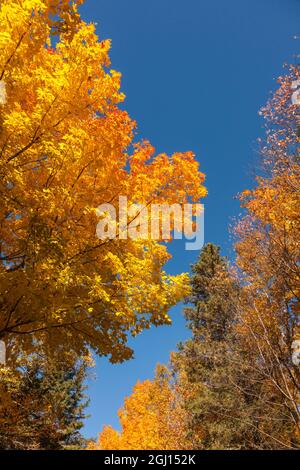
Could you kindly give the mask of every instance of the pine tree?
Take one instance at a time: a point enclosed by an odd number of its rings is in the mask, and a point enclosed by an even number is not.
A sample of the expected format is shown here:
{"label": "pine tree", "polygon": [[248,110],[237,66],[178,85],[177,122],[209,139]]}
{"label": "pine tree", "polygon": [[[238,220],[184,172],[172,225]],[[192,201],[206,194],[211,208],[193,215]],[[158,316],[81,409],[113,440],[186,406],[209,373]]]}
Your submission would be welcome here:
{"label": "pine tree", "polygon": [[184,369],[188,379],[195,387],[196,393],[189,399],[187,405],[190,418],[190,432],[193,436],[195,448],[223,448],[231,445],[234,440],[232,433],[232,422],[225,417],[225,413],[231,405],[232,396],[227,378],[229,365],[227,347],[234,320],[234,311],[233,300],[237,294],[237,287],[229,276],[225,259],[221,257],[219,248],[211,244],[207,244],[203,249],[197,262],[192,268],[192,292],[189,300],[194,306],[185,309],[185,317],[192,332],[192,337],[180,346],[175,361],[179,367]]}
{"label": "pine tree", "polygon": [[245,286],[240,284],[225,258],[220,255],[220,249],[209,242],[203,249],[198,260],[192,268],[192,292],[189,300],[193,306],[185,309],[185,315],[188,325],[192,332],[192,337],[179,346],[179,351],[175,356],[173,366],[177,374],[185,377],[185,387],[190,389],[185,405],[189,416],[188,429],[189,438],[195,449],[268,449],[285,448],[291,429],[290,419],[287,415],[281,395],[270,386],[269,379],[264,373],[264,366],[261,362],[259,351],[252,347],[243,329],[243,306],[242,297],[247,297]]}
{"label": "pine tree", "polygon": [[56,450],[80,448],[84,446],[84,440],[79,432],[82,426],[85,417],[84,410],[87,404],[84,382],[86,375],[86,362],[78,360],[70,364],[57,361],[46,362],[43,357],[36,355],[32,358],[26,359],[26,363],[16,371],[6,368],[1,368],[0,431],[0,449],[21,449]]}
{"label": "pine tree", "polygon": [[198,261],[192,266],[192,292],[189,300],[193,306],[185,309],[185,315],[188,325],[192,332],[192,337],[183,344],[179,345],[179,351],[175,357],[174,363],[175,369],[184,371],[187,382],[193,390],[186,401],[189,417],[189,435],[195,449],[228,449],[251,448],[255,447],[254,441],[256,429],[252,422],[252,406],[251,402],[256,400],[256,395],[248,394],[244,387],[248,384],[246,379],[248,371],[247,365],[241,351],[236,328],[237,322],[237,309],[240,287],[230,269],[227,261],[220,253],[220,248],[208,242],[201,252]]}

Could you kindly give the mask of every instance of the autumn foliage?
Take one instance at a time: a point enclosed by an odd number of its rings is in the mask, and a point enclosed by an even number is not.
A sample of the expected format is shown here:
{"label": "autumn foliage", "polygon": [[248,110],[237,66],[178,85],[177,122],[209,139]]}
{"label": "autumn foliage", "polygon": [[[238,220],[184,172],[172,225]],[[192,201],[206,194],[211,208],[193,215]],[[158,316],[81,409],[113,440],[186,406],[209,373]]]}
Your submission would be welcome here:
{"label": "autumn foliage", "polygon": [[126,450],[139,449],[143,450],[178,449],[187,449],[189,444],[186,435],[186,415],[183,405],[180,401],[179,389],[171,386],[168,379],[170,378],[164,369],[158,369],[156,377],[153,381],[147,380],[136,384],[131,395],[125,399],[124,405],[119,411],[119,416],[121,427],[121,432],[115,430],[110,426],[105,426],[99,437],[98,442],[89,444],[89,449],[100,450]]}
{"label": "autumn foliage", "polygon": [[[168,383],[177,404],[183,412],[183,446],[195,449],[300,449],[300,359],[299,355],[300,333],[300,295],[300,217],[299,104],[294,96],[299,77],[299,68],[294,66],[279,81],[279,88],[261,113],[265,119],[267,132],[266,139],[260,143],[261,162],[254,189],[244,191],[240,197],[245,214],[237,223],[234,229],[237,255],[234,267],[220,255],[219,248],[209,243],[202,250],[197,261],[192,268],[190,302],[191,306],[184,310],[191,337],[183,343],[172,357],[169,365],[170,377]],[[144,421],[144,410],[137,402],[138,393],[147,384],[139,384],[125,402],[124,411],[129,404],[136,404],[134,414],[128,412],[120,434],[106,427],[100,435],[98,447],[109,449],[116,444],[112,437],[118,436],[118,448],[155,448],[152,440],[142,444],[137,437],[141,435],[157,434],[157,421]],[[165,435],[159,444],[161,449],[167,449],[173,437],[172,429],[164,427]],[[165,383],[158,394],[164,395]],[[158,386],[153,381],[147,388]],[[136,434],[137,424],[142,427]],[[161,409],[157,403],[156,414]],[[121,422],[125,412],[120,412]],[[131,429],[129,439],[126,433]]]}
{"label": "autumn foliage", "polygon": [[118,105],[125,99],[120,89],[120,73],[110,69],[109,51],[110,40],[98,40],[94,25],[85,23],[80,17],[77,8],[81,1],[17,0],[3,0],[0,12],[0,78],[6,89],[6,102],[0,106],[0,184],[1,204],[0,227],[0,338],[6,342],[11,359],[20,348],[30,354],[37,340],[49,353],[59,345],[80,355],[90,346],[98,355],[109,355],[113,363],[130,358],[133,352],[127,345],[127,334],[134,335],[153,325],[170,324],[168,309],[187,293],[187,275],[170,276],[164,272],[163,266],[169,258],[166,247],[152,240],[111,240],[104,242],[96,238],[97,208],[102,203],[117,201],[119,195],[126,196],[129,204],[154,202],[161,203],[196,201],[204,195],[203,178],[192,152],[156,155],[150,143],[134,141],[136,124]]}
{"label": "autumn foliage", "polygon": [[300,376],[299,365],[292,360],[294,344],[300,337],[299,323],[300,319],[300,267],[299,263],[300,253],[300,188],[299,131],[300,127],[299,116],[299,104],[294,98],[295,83],[299,80],[299,67],[292,66],[287,74],[279,79],[279,88],[262,112],[267,124],[267,138],[261,149],[262,161],[262,173],[257,179],[257,186],[251,191],[246,191],[241,195],[242,205],[246,208],[247,214],[236,227],[237,241],[237,261],[245,284],[243,296],[241,300],[241,330],[245,335],[250,346],[258,351],[261,374],[268,382],[268,391],[279,393],[285,413],[289,418],[292,433],[286,437],[284,432],[277,436],[278,444],[284,447],[298,447],[300,432],[299,394],[300,390]]}
{"label": "autumn foliage", "polygon": [[[0,364],[0,447],[6,449],[49,449],[86,448],[96,450],[249,449],[300,449],[300,167],[299,66],[293,65],[279,80],[278,89],[261,112],[266,124],[266,139],[260,142],[260,163],[254,187],[239,195],[243,213],[234,228],[236,259],[229,262],[212,243],[206,243],[192,267],[191,274],[169,275],[164,266],[171,257],[160,230],[157,241],[146,237],[123,239],[121,224],[116,224],[116,238],[103,240],[96,236],[100,204],[117,204],[120,196],[126,197],[128,206],[158,204],[195,204],[205,196],[204,176],[193,153],[157,154],[149,141],[138,141],[137,126],[121,105],[125,98],[121,90],[121,74],[110,67],[110,40],[98,38],[94,25],[84,22],[78,10],[84,0],[0,0],[0,339],[7,351],[7,364]],[[172,353],[169,365],[158,367],[154,379],[137,383],[119,411],[120,431],[105,425],[96,441],[85,443],[80,433],[85,408],[84,383],[91,353],[107,357],[114,363],[130,359],[134,353],[127,340],[152,326],[171,324],[169,309],[183,298],[190,304],[183,310],[191,336]]]}

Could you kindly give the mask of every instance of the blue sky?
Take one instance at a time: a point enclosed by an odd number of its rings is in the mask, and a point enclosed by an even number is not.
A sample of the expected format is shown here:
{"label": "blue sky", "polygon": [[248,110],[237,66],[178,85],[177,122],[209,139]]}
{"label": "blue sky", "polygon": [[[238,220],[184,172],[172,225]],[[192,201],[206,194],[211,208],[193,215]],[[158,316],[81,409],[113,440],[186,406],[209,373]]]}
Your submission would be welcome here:
{"label": "blue sky", "polygon": [[[257,113],[276,87],[276,79],[282,72],[284,63],[294,62],[300,42],[292,38],[299,33],[300,0],[150,0],[87,0],[81,10],[84,20],[97,22],[97,31],[101,39],[112,38],[112,68],[123,72],[122,89],[126,95],[125,108],[138,124],[139,136],[150,140],[158,152],[194,151],[206,176],[206,184],[209,194],[205,201],[205,240],[221,245],[223,254],[232,257],[232,244],[227,227],[240,211],[235,195],[253,184],[253,176],[257,163],[256,138],[263,135],[263,123]],[[131,341],[136,358],[122,365],[112,365],[105,359],[97,359],[96,378],[89,382],[90,406],[88,412],[92,415],[85,423],[84,433],[86,437],[96,436],[104,424],[118,425],[117,411],[136,382],[152,377],[157,362],[167,362],[170,351],[175,349],[178,342],[189,336],[181,313],[182,305],[172,309],[173,326],[154,328]],[[198,255],[196,251],[186,252],[182,242],[176,241],[170,249],[174,258],[168,265],[168,271],[172,273],[187,271]]]}

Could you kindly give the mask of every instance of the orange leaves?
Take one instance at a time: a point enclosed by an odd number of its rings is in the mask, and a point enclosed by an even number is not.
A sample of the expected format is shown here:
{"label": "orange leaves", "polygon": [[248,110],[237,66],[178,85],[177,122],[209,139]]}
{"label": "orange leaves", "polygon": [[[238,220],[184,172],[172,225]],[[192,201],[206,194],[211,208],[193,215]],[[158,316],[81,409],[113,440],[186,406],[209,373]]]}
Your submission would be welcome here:
{"label": "orange leaves", "polygon": [[119,432],[115,430],[110,426],[105,426],[100,436],[99,435],[99,439],[98,443],[89,443],[88,446],[88,450],[97,450],[101,449],[105,450],[110,449],[114,450],[118,450],[122,448],[121,437]]}
{"label": "orange leaves", "polygon": [[[192,153],[176,153],[170,157],[164,154],[156,156],[149,142],[137,144],[132,156],[128,155],[136,124],[118,105],[125,99],[120,87],[121,74],[113,70],[108,71],[110,40],[99,41],[94,26],[86,24],[79,16],[77,7],[80,2],[35,0],[13,1],[4,0],[1,5],[0,68],[5,83],[7,99],[0,109],[0,192],[1,204],[0,227],[1,250],[0,279],[0,335],[31,352],[37,339],[54,348],[59,344],[82,354],[88,345],[100,354],[110,355],[113,362],[127,359],[133,353],[126,345],[128,334],[134,335],[154,324],[169,324],[168,309],[187,293],[187,275],[169,276],[162,269],[169,256],[165,247],[152,240],[112,240],[103,244],[96,236],[96,209],[101,203],[115,202],[120,195],[128,197],[128,205],[138,202],[182,203],[204,197],[203,176]],[[57,42],[53,42],[52,33],[58,34]]]}
{"label": "orange leaves", "polygon": [[186,449],[188,445],[185,436],[185,413],[175,392],[171,387],[168,381],[167,377],[157,375],[153,381],[147,380],[141,383],[139,382],[134,386],[133,393],[125,399],[124,405],[119,411],[119,416],[122,429],[119,433],[109,426],[105,426],[99,437],[98,441],[96,445],[91,445],[89,448],[103,450],[153,450]]}
{"label": "orange leaves", "polygon": [[176,153],[170,157],[165,154],[160,154],[153,158],[154,152],[154,148],[146,141],[141,144],[135,146],[135,151],[130,160],[131,175],[135,177],[137,187],[136,188],[139,202],[150,202],[159,203],[166,199],[168,200],[169,204],[176,203],[183,204],[190,199],[195,202],[206,195],[206,189],[203,187],[204,175],[199,172],[199,165],[192,152]]}
{"label": "orange leaves", "polygon": [[[281,392],[285,402],[294,409],[299,410],[299,379],[291,360],[291,345],[298,332],[300,291],[299,243],[300,237],[300,218],[299,214],[300,200],[299,182],[300,178],[299,153],[299,121],[297,117],[297,110],[293,101],[294,81],[299,79],[299,67],[291,67],[287,75],[280,78],[278,90],[263,110],[263,114],[267,121],[267,141],[262,150],[262,161],[265,171],[264,177],[257,178],[257,186],[251,191],[244,191],[241,198],[247,213],[235,229],[238,236],[237,251],[237,262],[242,271],[245,284],[241,298],[242,328],[249,342],[258,350],[263,364],[270,375],[270,384],[275,384],[275,388]],[[299,414],[297,410],[297,419],[299,423]]]}

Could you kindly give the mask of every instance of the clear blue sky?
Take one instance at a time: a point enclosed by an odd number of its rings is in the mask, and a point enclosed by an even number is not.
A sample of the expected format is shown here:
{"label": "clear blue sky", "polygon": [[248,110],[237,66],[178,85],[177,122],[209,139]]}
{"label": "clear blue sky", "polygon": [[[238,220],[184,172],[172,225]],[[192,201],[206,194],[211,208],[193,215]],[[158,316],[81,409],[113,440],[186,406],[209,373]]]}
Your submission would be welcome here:
{"label": "clear blue sky", "polygon": [[[224,255],[232,256],[232,248],[228,230],[229,223],[239,212],[238,202],[234,199],[236,194],[251,185],[256,159],[256,138],[263,134],[262,125],[258,112],[276,86],[275,78],[282,73],[282,65],[287,62],[294,62],[299,43],[292,38],[299,33],[300,0],[105,0],[87,0],[81,9],[84,19],[98,23],[97,31],[101,39],[112,38],[111,67],[123,73],[122,88],[127,96],[125,106],[131,117],[137,120],[139,135],[150,140],[157,150],[167,152],[192,150],[197,154],[202,170],[206,173],[209,195],[205,202],[205,240],[221,244]],[[112,365],[105,359],[97,360],[96,378],[89,383],[90,405],[88,412],[92,415],[86,422],[84,433],[87,437],[96,436],[105,423],[118,427],[117,411],[137,380],[151,378],[157,362],[167,362],[170,351],[175,349],[177,343],[188,335],[179,306],[172,310],[173,326],[149,330],[131,342],[135,352],[135,359],[120,365]],[[181,242],[177,241],[171,249],[173,260],[168,265],[169,273],[188,271],[198,252],[186,252]]]}

